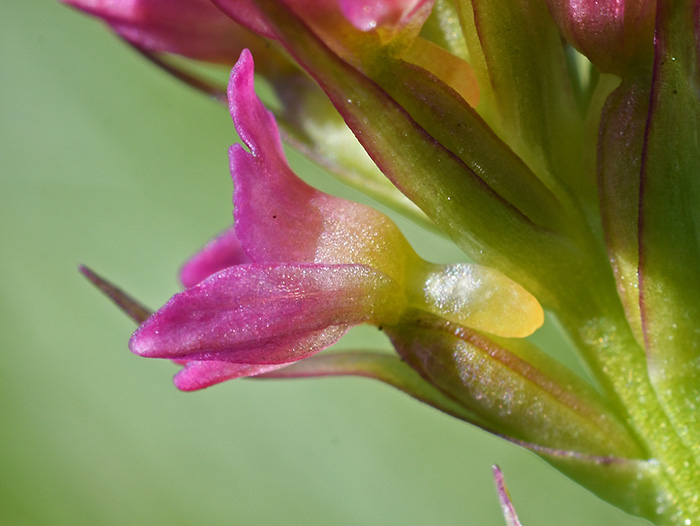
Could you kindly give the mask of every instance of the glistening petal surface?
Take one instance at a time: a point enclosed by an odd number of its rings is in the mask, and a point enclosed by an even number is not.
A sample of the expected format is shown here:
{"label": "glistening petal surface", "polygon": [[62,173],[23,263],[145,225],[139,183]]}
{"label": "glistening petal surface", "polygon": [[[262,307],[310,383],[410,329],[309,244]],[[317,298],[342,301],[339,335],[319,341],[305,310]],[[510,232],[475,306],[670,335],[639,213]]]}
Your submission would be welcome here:
{"label": "glistening petal surface", "polygon": [[352,325],[375,320],[392,320],[401,306],[394,282],[381,273],[362,265],[242,265],[229,268],[176,295],[141,326],[133,335],[130,344],[131,351],[141,356],[177,359],[226,361],[255,364],[281,364],[304,358],[331,345]]}

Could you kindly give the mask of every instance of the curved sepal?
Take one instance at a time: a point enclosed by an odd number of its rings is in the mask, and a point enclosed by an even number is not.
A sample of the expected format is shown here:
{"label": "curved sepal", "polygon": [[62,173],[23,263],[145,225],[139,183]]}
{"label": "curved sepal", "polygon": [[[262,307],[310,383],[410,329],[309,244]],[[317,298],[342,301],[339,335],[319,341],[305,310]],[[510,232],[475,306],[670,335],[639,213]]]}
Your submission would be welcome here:
{"label": "curved sepal", "polygon": [[235,228],[231,227],[208,243],[203,249],[193,256],[184,264],[180,271],[180,280],[185,287],[192,287],[212,275],[229,267],[249,263],[250,260],[243,250],[236,234]]}
{"label": "curved sepal", "polygon": [[150,317],[153,313],[139,302],[111,283],[103,278],[88,267],[84,265],[79,265],[79,272],[104,294],[131,319],[138,324],[143,322]]}
{"label": "curved sepal", "polygon": [[203,389],[229,380],[246,377],[251,377],[278,369],[287,366],[287,363],[275,364],[247,364],[213,360],[173,360],[184,367],[173,377],[174,385],[182,391],[194,391]]}

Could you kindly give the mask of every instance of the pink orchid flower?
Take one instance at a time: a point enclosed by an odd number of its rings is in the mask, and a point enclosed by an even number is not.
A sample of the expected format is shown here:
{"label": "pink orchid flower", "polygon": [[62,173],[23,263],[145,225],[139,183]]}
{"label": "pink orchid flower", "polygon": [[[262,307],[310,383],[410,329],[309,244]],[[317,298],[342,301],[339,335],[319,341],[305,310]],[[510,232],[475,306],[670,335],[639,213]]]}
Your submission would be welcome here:
{"label": "pink orchid flower", "polygon": [[[288,377],[358,374],[379,379],[451,414],[531,449],[578,482],[625,511],[664,525],[699,523],[700,424],[694,404],[700,399],[700,241],[700,95],[700,0],[528,0],[443,2],[416,0],[64,0],[99,17],[167,72],[223,102],[225,90],[159,54],[173,53],[233,64],[242,46],[252,45],[263,75],[277,98],[275,111],[288,143],[360,190],[449,238],[471,258],[490,267],[466,264],[436,265],[419,258],[393,222],[374,209],[322,193],[302,182],[288,167],[275,120],[254,95],[252,55],[245,51],[233,71],[227,93],[231,114],[244,144],[231,148],[235,224],[185,265],[181,277],[186,288],[153,315],[86,268],[82,272],[141,325],[130,341],[133,353],[172,360],[184,366],[174,380],[179,389],[194,390],[239,376]],[[523,287],[533,292],[551,312],[590,373],[595,389],[523,339],[543,322],[542,307]],[[398,355],[362,353],[315,354],[335,343],[352,326],[367,323],[383,327]],[[518,522],[498,469],[496,479],[506,519],[515,526]]]}
{"label": "pink orchid flower", "polygon": [[217,238],[183,267],[182,280],[188,288],[175,296],[135,332],[129,345],[133,352],[142,356],[174,359],[186,367],[175,377],[176,386],[184,390],[199,389],[229,379],[271,371],[307,357],[335,343],[353,324],[396,325],[407,306],[420,308],[452,320],[502,336],[525,336],[544,322],[541,307],[527,291],[497,271],[479,265],[431,265],[418,257],[391,219],[369,207],[320,192],[304,183],[292,172],[284,156],[275,120],[254,93],[252,56],[246,50],[232,72],[228,92],[231,113],[241,138],[251,151],[237,144],[230,149],[231,168],[234,184],[235,227]]}

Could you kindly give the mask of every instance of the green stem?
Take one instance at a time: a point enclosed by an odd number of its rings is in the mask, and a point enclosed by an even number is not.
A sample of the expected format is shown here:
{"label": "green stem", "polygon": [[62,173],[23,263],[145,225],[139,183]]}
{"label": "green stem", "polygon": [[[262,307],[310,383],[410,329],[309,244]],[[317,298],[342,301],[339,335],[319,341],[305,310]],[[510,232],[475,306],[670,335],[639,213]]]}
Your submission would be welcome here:
{"label": "green stem", "polygon": [[[693,453],[687,448],[666,414],[649,379],[645,354],[634,338],[616,295],[608,293],[608,299],[599,296],[586,301],[579,296],[576,309],[562,309],[558,313],[562,325],[578,349],[615,408],[624,415],[625,420],[650,458],[659,462],[659,486],[666,498],[666,502],[659,502],[654,517],[646,517],[660,525],[700,525],[700,465],[694,458]],[[590,291],[610,291],[610,287],[601,288],[599,284]]]}

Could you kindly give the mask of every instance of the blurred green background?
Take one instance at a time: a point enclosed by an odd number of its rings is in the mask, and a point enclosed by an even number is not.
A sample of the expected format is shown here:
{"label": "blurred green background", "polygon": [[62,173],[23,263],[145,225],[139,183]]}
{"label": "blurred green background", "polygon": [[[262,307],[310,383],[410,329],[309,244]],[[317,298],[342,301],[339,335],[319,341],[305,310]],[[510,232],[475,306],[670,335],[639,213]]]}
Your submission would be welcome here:
{"label": "blurred green background", "polygon": [[[155,308],[177,290],[176,274],[182,261],[231,221],[231,186],[227,165],[227,147],[237,139],[226,110],[153,68],[95,22],[50,0],[2,0],[0,7],[0,167],[0,341],[2,356],[0,371],[0,525],[84,524],[391,525],[503,525],[489,469],[495,461],[502,466],[524,525],[627,525],[644,524],[606,505],[528,453],[430,409],[385,386],[360,379],[231,382],[197,393],[180,393],[170,384],[175,365],[131,356],[126,346],[133,324],[77,274],[77,264],[86,263]],[[407,225],[406,234],[433,259],[451,260],[459,257],[450,246]],[[362,328],[341,343],[347,347],[377,347],[387,345],[374,330]],[[295,166],[326,190],[358,198],[292,155]]]}

